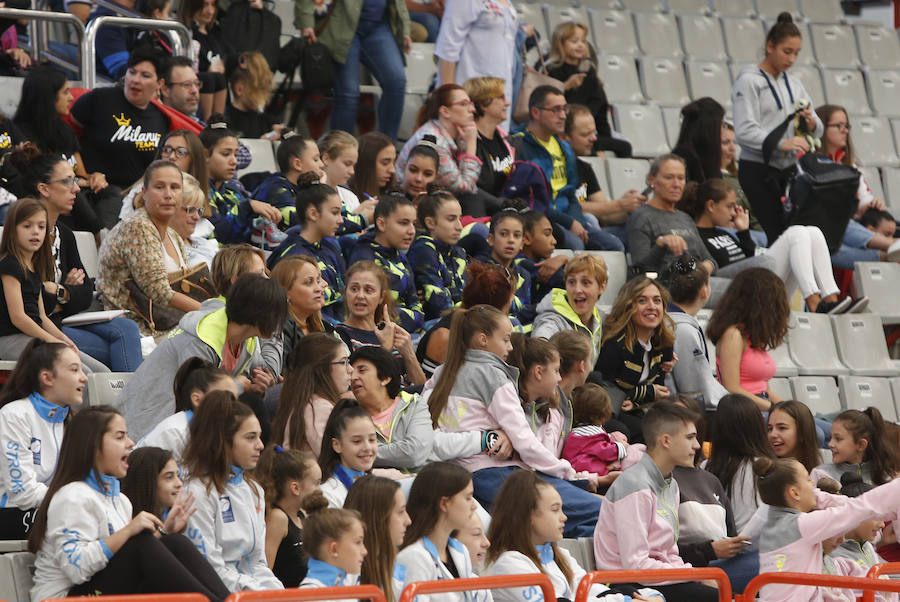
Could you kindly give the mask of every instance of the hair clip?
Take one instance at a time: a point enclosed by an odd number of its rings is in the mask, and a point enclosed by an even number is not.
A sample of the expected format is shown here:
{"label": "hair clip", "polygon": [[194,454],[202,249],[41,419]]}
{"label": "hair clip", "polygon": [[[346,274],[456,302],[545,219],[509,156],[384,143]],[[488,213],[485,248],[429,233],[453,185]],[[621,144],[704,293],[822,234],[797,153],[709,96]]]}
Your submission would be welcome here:
{"label": "hair clip", "polygon": [[670,266],[670,271],[673,272],[684,275],[689,274],[697,268],[697,262],[693,257],[689,256],[687,257],[680,257],[673,262]]}
{"label": "hair clip", "polygon": [[282,141],[285,141],[291,138],[299,135],[299,133],[295,130],[288,130],[290,131],[283,132],[281,138],[282,136]]}
{"label": "hair clip", "polygon": [[209,128],[212,129],[226,129],[228,128],[228,124],[224,122],[217,122],[209,124]]}
{"label": "hair clip", "polygon": [[437,151],[438,149],[437,143],[424,138],[417,142],[416,146],[421,146],[429,148]]}
{"label": "hair clip", "polygon": [[282,453],[284,450],[282,446],[280,445],[276,445],[275,448],[276,453]]}

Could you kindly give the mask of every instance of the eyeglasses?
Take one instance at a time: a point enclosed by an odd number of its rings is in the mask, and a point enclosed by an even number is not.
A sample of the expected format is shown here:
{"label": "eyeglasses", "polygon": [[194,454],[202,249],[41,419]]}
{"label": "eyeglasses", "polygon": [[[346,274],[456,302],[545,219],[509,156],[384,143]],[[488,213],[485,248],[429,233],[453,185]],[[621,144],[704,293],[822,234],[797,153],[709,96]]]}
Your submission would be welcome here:
{"label": "eyeglasses", "polygon": [[198,79],[197,80],[193,80],[181,82],[168,82],[167,85],[171,87],[181,87],[184,89],[188,89],[195,88],[198,90],[202,90],[203,86],[203,82]]}
{"label": "eyeglasses", "polygon": [[457,106],[470,107],[474,106],[474,103],[469,99],[464,99],[466,100],[462,100],[450,103],[449,102],[447,106]]}
{"label": "eyeglasses", "polygon": [[200,207],[191,206],[187,207],[182,207],[183,211],[189,216],[193,216],[194,215],[198,216],[202,215],[203,209]]}
{"label": "eyeglasses", "polygon": [[561,114],[563,115],[567,113],[568,109],[568,105],[559,105],[561,106],[549,107],[537,107],[539,110],[551,112],[557,114]]}
{"label": "eyeglasses", "polygon": [[347,358],[343,358],[343,359],[330,362],[330,365],[342,365],[346,368],[350,368],[350,360],[348,356]]}
{"label": "eyeglasses", "polygon": [[847,131],[848,133],[851,129],[851,125],[850,124],[838,123],[832,123],[834,124],[829,124],[825,127],[836,128],[842,131]]}
{"label": "eyeglasses", "polygon": [[169,145],[165,145],[161,150],[161,154],[162,156],[174,154],[180,158],[186,157],[190,152],[188,148],[179,146],[180,147],[174,147]]}
{"label": "eyeglasses", "polygon": [[74,176],[70,177],[62,178],[51,181],[51,183],[61,183],[70,188],[74,187],[77,184],[78,178]]}

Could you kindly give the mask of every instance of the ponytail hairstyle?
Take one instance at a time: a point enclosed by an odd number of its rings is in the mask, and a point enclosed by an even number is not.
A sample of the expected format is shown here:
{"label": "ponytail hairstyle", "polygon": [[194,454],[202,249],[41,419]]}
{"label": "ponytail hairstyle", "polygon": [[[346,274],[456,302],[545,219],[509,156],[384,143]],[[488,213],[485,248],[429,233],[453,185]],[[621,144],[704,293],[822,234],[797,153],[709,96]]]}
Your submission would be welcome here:
{"label": "ponytail hairstyle", "polygon": [[788,38],[793,37],[802,37],[801,31],[794,22],[790,12],[781,12],[778,16],[775,24],[769,30],[766,37],[766,54],[768,54],[768,44],[776,46]]}
{"label": "ponytail hairstyle", "polygon": [[[335,405],[339,400],[341,393],[335,386],[331,374],[331,363],[343,344],[341,340],[323,332],[314,332],[300,339],[291,353],[291,368],[287,371],[282,389],[280,393],[278,407],[272,422],[272,431],[278,440],[286,435],[286,444],[292,449],[298,450],[310,447],[306,437],[306,410],[310,405],[312,397],[317,396]],[[321,450],[311,450],[315,453]]]}
{"label": "ponytail hairstyle", "polygon": [[321,548],[329,541],[337,541],[352,528],[357,524],[361,525],[365,533],[365,526],[358,511],[342,508],[329,508],[327,500],[320,492],[319,496],[307,496],[304,501],[303,509],[306,515],[303,521],[303,547],[310,557],[324,562],[328,562]]}
{"label": "ponytail hairstyle", "polygon": [[[13,401],[26,398],[33,393],[41,393],[42,387],[40,379],[41,373],[46,371],[55,374],[55,364],[67,346],[61,343],[48,342],[35,338],[28,343],[21,353],[0,392],[0,408]],[[67,421],[71,419],[71,413],[66,417]]]}
{"label": "ponytail hairstyle", "polygon": [[30,552],[35,553],[40,549],[46,535],[48,507],[57,491],[69,483],[85,480],[92,472],[96,473],[96,464],[97,456],[102,447],[103,438],[113,418],[121,415],[116,409],[107,405],[87,407],[76,413],[67,426],[60,448],[58,464],[35,517],[34,523],[29,533],[28,548]]}
{"label": "ponytail hairstyle", "polygon": [[282,140],[279,145],[276,152],[276,161],[281,173],[287,173],[291,168],[291,163],[292,159],[301,157],[311,143],[319,151],[315,144],[315,141],[293,131],[289,131],[282,135]]}
{"label": "ponytail hairstyle", "polygon": [[442,414],[447,405],[450,393],[455,383],[458,374],[465,360],[465,355],[474,336],[482,333],[489,336],[501,325],[501,319],[508,319],[507,315],[490,305],[478,305],[468,309],[459,308],[453,312],[445,360],[428,401],[433,427],[437,428]]}
{"label": "ponytail hairstyle", "polygon": [[834,419],[835,423],[840,422],[852,436],[855,444],[864,438],[867,442],[862,461],[868,462],[872,473],[872,478],[875,485],[881,485],[893,479],[900,470],[900,461],[895,447],[886,435],[885,422],[879,410],[874,407],[868,407],[864,411],[854,410],[847,410],[841,413]]}
{"label": "ponytail hairstyle", "polygon": [[232,87],[241,84],[243,88],[242,95],[250,111],[261,111],[266,105],[272,94],[274,85],[274,76],[264,56],[259,51],[248,51],[240,54],[237,61],[237,65],[232,72],[229,81]]}
{"label": "ponytail hairstyle", "polygon": [[24,253],[17,242],[17,226],[41,212],[47,220],[47,211],[44,205],[39,200],[29,197],[22,197],[10,205],[5,218],[3,232],[0,238],[0,257],[11,256],[17,260],[24,273],[34,271],[42,281],[54,280],[54,260],[51,247],[49,227],[45,232],[42,244],[32,255],[31,260],[32,270],[29,270],[24,258]]}
{"label": "ponytail hairstyle", "polygon": [[725,117],[725,109],[719,102],[707,96],[690,102],[681,109],[681,123],[678,139],[675,146],[680,152],[695,155],[702,170],[700,174],[693,173],[689,174],[697,181],[702,181],[706,179],[721,179],[721,138],[722,124]]}
{"label": "ponytail hairstyle", "polygon": [[337,190],[331,186],[319,182],[318,174],[311,172],[307,172],[300,175],[298,179],[298,190],[295,196],[296,215],[298,222],[301,226],[307,226],[307,210],[312,207],[321,212],[322,205],[330,198],[338,195]]}
{"label": "ponytail hairstyle", "polygon": [[703,287],[709,285],[709,272],[704,268],[690,255],[686,253],[678,257],[668,266],[666,277],[666,283],[673,302],[679,305],[689,305],[698,299]]}
{"label": "ponytail hairstyle", "polygon": [[381,589],[389,599],[395,599],[392,582],[394,561],[397,551],[391,538],[389,518],[394,507],[396,493],[400,488],[400,484],[395,480],[372,475],[366,475],[355,481],[349,489],[343,508],[358,512],[363,523],[366,527],[364,539],[367,554],[363,562],[360,578],[362,583],[375,585]]}
{"label": "ponytail hairstyle", "polygon": [[383,231],[378,226],[378,218],[386,219],[401,207],[406,206],[415,207],[414,203],[404,194],[400,192],[396,192],[392,191],[380,196],[374,211],[373,221],[376,233]]}
{"label": "ponytail hairstyle", "polygon": [[[183,464],[190,477],[203,481],[208,493],[213,489],[220,494],[224,492],[231,466],[231,447],[235,436],[244,420],[255,415],[248,406],[237,400],[233,393],[226,391],[213,391],[207,395],[190,424],[189,438],[183,456]],[[245,478],[252,480],[249,474],[245,473]]]}
{"label": "ponytail hairstyle", "polygon": [[687,181],[682,199],[677,203],[677,208],[685,212],[696,222],[705,213],[707,201],[711,200],[717,204],[726,200],[730,194],[734,194],[733,188],[724,180],[720,177],[708,179],[699,184],[694,181]]}
{"label": "ponytail hairstyle", "polygon": [[20,175],[22,188],[26,194],[40,198],[39,184],[50,184],[54,170],[60,162],[68,164],[59,154],[42,154],[37,145],[32,142],[26,142],[21,149],[15,150],[9,155],[9,161]]}
{"label": "ponytail hairstyle", "polygon": [[[488,538],[491,544],[486,557],[486,564],[491,565],[505,552],[510,551],[519,552],[532,561],[542,574],[546,574],[536,548],[532,541],[531,524],[533,516],[538,509],[542,488],[553,486],[540,478],[535,471],[528,470],[516,470],[505,480],[495,500],[496,508],[504,508],[503,513],[492,520],[489,529]],[[554,542],[549,542],[554,554],[554,560],[571,588],[578,587],[573,581],[573,571],[559,551],[558,544]]]}
{"label": "ponytail hairstyle", "polygon": [[457,90],[461,91],[465,93],[465,89],[461,86],[453,83],[446,83],[431,92],[426,102],[418,111],[415,125],[416,129],[422,126],[427,121],[440,119],[440,109],[445,106],[449,106],[452,101],[452,93]]}
{"label": "ponytail hairstyle", "polygon": [[449,191],[440,189],[427,192],[419,201],[417,209],[417,219],[419,226],[429,232],[429,236],[431,231],[426,224],[426,220],[429,218],[436,221],[438,212],[445,202],[453,201],[457,201],[456,197]]}
{"label": "ponytail hairstyle", "polygon": [[768,421],[771,421],[775,411],[782,411],[795,421],[796,437],[796,444],[792,457],[802,464],[808,473],[822,462],[819,451],[814,419],[810,409],[802,402],[795,400],[788,400],[777,403],[769,414]]}
{"label": "ponytail hairstyle", "polygon": [[770,506],[783,507],[788,507],[786,489],[790,486],[797,483],[797,476],[796,471],[797,461],[791,458],[779,458],[761,457],[753,462],[753,470],[756,477],[756,487],[762,502]]}
{"label": "ponytail hairstyle", "polygon": [[563,377],[569,374],[574,368],[579,361],[584,361],[589,368],[593,352],[590,341],[587,335],[580,331],[572,330],[562,330],[553,335],[549,340],[557,349],[560,361],[560,373]]}
{"label": "ponytail hairstyle", "polygon": [[472,475],[468,470],[456,464],[448,462],[434,462],[427,465],[420,470],[412,484],[407,500],[407,511],[412,521],[404,536],[402,548],[406,547],[431,533],[437,524],[441,515],[440,504],[442,499],[451,497],[465,490],[472,481]]}
{"label": "ponytail hairstyle", "polygon": [[170,451],[157,447],[141,447],[133,450],[128,456],[128,470],[126,476],[122,479],[121,492],[127,496],[132,505],[132,518],[142,511],[146,511],[161,518],[166,509],[160,506],[158,499],[158,478],[168,462],[174,458]]}
{"label": "ponytail hairstyle", "polygon": [[219,113],[215,113],[209,116],[207,127],[202,130],[198,135],[209,156],[220,142],[227,138],[233,138],[237,139],[237,134],[228,127],[225,116]]}
{"label": "ponytail hairstyle", "polygon": [[175,375],[173,388],[174,392],[176,413],[186,411],[196,411],[191,397],[196,390],[205,395],[214,383],[225,378],[230,378],[229,374],[220,368],[198,357],[191,357],[181,365]]}
{"label": "ponytail hairstyle", "polygon": [[348,424],[352,420],[359,418],[371,419],[370,415],[357,401],[344,399],[338,402],[331,411],[324,429],[322,439],[322,446],[318,460],[323,476],[323,480],[327,480],[334,472],[336,468],[341,462],[341,458],[333,446],[333,439],[340,439]]}
{"label": "ponytail hairstyle", "polygon": [[515,272],[510,273],[502,267],[493,263],[482,263],[478,261],[471,261],[468,267],[461,299],[463,308],[470,308],[480,305],[490,305],[501,311],[508,307],[516,291],[517,276]]}
{"label": "ponytail hairstyle", "polygon": [[[523,406],[529,402],[529,393],[527,389],[527,382],[530,371],[534,366],[544,366],[560,358],[559,352],[554,344],[544,338],[530,338],[521,333],[514,333],[511,337],[512,349],[507,360],[508,364],[519,369],[518,386],[520,399]],[[559,407],[559,396],[555,393],[552,399],[543,399],[548,403],[536,411],[542,420],[546,421],[549,415],[550,409]]]}
{"label": "ponytail hairstyle", "polygon": [[316,465],[316,458],[312,453],[295,449],[285,449],[279,445],[269,444],[262,452],[254,474],[264,490],[267,508],[271,509],[284,492],[285,486],[292,481],[300,481],[307,477],[310,471],[310,467]]}

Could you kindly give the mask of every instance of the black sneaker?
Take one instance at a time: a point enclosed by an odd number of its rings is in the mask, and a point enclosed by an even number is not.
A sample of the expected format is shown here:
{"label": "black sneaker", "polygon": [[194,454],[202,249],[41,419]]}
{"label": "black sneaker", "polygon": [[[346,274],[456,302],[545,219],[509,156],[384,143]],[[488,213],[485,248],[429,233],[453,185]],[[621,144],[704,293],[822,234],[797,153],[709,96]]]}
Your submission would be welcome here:
{"label": "black sneaker", "polygon": [[844,297],[833,302],[821,301],[816,309],[816,313],[822,313],[830,315],[835,315],[843,313],[850,307],[853,302],[850,297]]}
{"label": "black sneaker", "polygon": [[867,308],[869,304],[869,298],[866,296],[861,296],[853,301],[845,312],[846,313],[855,314],[864,312]]}

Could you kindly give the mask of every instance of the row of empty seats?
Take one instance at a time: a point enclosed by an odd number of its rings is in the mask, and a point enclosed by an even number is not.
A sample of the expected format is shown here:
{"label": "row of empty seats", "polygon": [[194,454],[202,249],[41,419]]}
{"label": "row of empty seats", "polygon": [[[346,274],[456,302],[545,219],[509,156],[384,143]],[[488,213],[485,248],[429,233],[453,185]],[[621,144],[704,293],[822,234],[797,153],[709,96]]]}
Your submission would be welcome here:
{"label": "row of empty seats", "polygon": [[[756,17],[773,17],[783,11],[790,12],[796,21],[802,19],[814,22],[837,22],[845,19],[839,0],[591,0],[590,5],[598,8],[621,9],[646,12],[668,12],[698,14],[715,14],[725,16]],[[572,2],[568,0],[544,0],[551,4],[560,5],[580,5],[585,3],[579,0]]]}
{"label": "row of empty seats", "polygon": [[830,416],[848,409],[864,410],[868,407],[876,407],[887,421],[897,422],[900,416],[897,409],[900,398],[900,378],[889,378],[843,375],[836,378],[831,376],[798,376],[787,378],[775,378],[770,381],[771,390],[784,399],[795,399],[807,405],[814,414]]}

